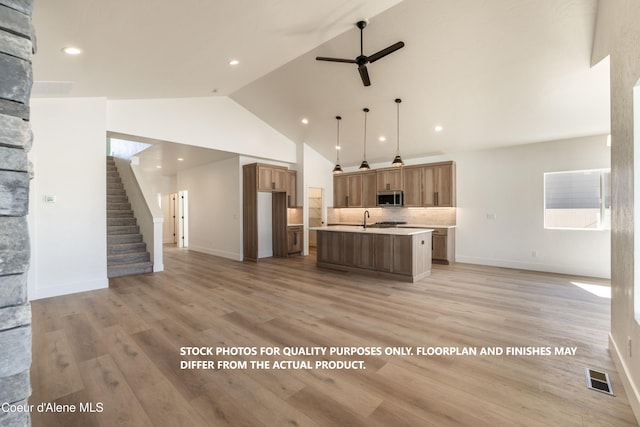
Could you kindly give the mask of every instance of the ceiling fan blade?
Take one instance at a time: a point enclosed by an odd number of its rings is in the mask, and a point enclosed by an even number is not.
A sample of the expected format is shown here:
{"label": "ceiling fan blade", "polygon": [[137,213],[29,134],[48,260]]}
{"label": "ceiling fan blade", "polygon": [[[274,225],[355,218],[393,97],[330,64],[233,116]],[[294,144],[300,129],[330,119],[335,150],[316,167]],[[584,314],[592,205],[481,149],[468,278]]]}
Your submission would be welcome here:
{"label": "ceiling fan blade", "polygon": [[351,59],[332,58],[328,57],[316,57],[316,60],[323,61],[337,62],[348,63],[357,63],[355,60]]}
{"label": "ceiling fan blade", "polygon": [[364,86],[370,86],[371,84],[366,66],[359,66],[358,69]]}
{"label": "ceiling fan blade", "polygon": [[368,60],[371,64],[372,63],[382,58],[383,57],[388,55],[403,47],[404,47],[404,42],[400,41],[372,55],[368,56]]}

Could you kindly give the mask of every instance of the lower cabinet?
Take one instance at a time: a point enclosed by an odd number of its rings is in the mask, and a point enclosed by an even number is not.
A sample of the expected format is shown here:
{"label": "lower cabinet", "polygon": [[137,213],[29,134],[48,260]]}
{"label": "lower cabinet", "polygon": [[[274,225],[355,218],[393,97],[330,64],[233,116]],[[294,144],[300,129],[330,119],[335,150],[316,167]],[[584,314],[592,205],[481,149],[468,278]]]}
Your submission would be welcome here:
{"label": "lower cabinet", "polygon": [[288,254],[301,253],[303,249],[303,226],[287,226],[287,232]]}
{"label": "lower cabinet", "polygon": [[407,235],[376,234],[368,231],[360,233],[356,232],[328,231],[317,230],[317,262],[318,266],[335,267],[341,266],[349,270],[376,272],[394,276],[403,280],[416,281],[431,274],[431,232],[426,232]]}
{"label": "lower cabinet", "polygon": [[432,258],[434,263],[441,264],[451,264],[455,262],[455,228],[437,228],[433,230],[432,241]]}

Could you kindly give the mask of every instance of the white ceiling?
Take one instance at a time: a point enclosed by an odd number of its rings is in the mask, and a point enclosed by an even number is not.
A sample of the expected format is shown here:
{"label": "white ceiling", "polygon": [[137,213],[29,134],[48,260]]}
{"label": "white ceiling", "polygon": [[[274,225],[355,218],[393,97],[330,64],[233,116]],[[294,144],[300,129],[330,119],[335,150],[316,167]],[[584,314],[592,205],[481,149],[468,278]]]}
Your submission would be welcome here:
{"label": "white ceiling", "polygon": [[[292,0],[219,0],[211,3],[193,0],[84,1],[35,1],[34,22],[38,36],[38,52],[34,59],[34,96],[105,96],[112,99],[228,95],[296,143],[307,143],[331,160],[335,157],[336,115],[341,114],[341,158],[343,166],[359,164],[363,156],[363,106],[371,109],[368,118],[367,156],[369,161],[391,161],[396,151],[396,98],[401,98],[401,151],[404,158],[605,133],[609,132],[609,72],[607,63],[589,67],[598,0],[326,0],[319,2]],[[354,64],[315,62],[315,55],[354,58],[359,54],[359,34],[353,23],[366,17],[370,21],[364,32],[364,54],[371,54],[401,39],[406,47],[368,66],[372,87],[363,87]],[[78,58],[61,54],[61,48],[72,43],[85,51]],[[241,63],[232,68],[227,61],[236,57]],[[433,131],[435,124],[445,127],[441,134]],[[300,123],[302,116],[311,120],[307,126]],[[381,134],[388,138],[383,144],[377,140]]]}

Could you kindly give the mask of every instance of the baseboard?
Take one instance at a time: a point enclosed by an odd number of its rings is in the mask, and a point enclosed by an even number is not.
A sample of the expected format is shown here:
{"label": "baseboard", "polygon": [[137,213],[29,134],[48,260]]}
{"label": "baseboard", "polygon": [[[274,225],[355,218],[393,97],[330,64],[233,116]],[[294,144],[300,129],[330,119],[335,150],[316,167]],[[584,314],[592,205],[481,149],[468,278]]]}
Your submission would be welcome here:
{"label": "baseboard", "polygon": [[610,279],[610,272],[603,272],[602,269],[592,268],[588,266],[582,266],[579,268],[569,268],[565,265],[549,264],[533,263],[521,261],[475,257],[461,256],[456,254],[456,262],[507,268],[562,274],[601,278],[606,279]]}
{"label": "baseboard", "polygon": [[640,426],[640,392],[633,382],[632,377],[623,358],[621,356],[620,350],[610,333],[609,336],[609,351],[615,366],[621,379],[625,391],[631,407],[636,419]]}
{"label": "baseboard", "polygon": [[226,251],[222,251],[204,247],[191,245],[186,249],[207,254],[233,260],[240,261],[242,260],[240,254]]}
{"label": "baseboard", "polygon": [[29,300],[34,300],[65,295],[76,293],[89,291],[108,288],[109,283],[105,272],[105,278],[96,280],[79,282],[72,284],[68,284],[59,286],[43,287],[36,285],[35,295],[29,295]]}

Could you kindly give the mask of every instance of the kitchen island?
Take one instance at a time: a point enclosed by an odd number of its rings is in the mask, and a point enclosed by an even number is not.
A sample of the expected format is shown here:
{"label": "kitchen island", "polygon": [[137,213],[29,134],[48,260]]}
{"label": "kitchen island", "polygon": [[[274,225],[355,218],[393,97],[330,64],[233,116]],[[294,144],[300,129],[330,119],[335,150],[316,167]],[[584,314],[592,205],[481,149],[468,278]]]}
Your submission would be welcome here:
{"label": "kitchen island", "polygon": [[412,282],[417,281],[431,274],[432,229],[398,228],[365,228],[361,226],[329,226],[310,228],[317,231],[317,266],[322,267],[382,275],[396,279]]}

